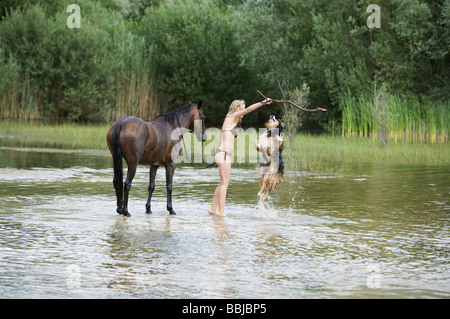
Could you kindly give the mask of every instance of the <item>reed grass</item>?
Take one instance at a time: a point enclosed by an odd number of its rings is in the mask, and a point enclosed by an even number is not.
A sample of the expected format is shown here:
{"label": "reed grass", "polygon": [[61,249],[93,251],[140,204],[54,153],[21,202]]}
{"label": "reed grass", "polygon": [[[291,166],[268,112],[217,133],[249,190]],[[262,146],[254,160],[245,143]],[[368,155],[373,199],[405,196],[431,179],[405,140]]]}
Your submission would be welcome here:
{"label": "reed grass", "polygon": [[39,104],[36,93],[32,88],[28,76],[25,81],[20,81],[20,67],[18,61],[13,57],[7,55],[0,46],[0,118],[16,118],[29,119],[37,117],[39,113]]}
{"label": "reed grass", "polygon": [[120,77],[118,77],[118,82],[116,96],[116,107],[110,110],[109,120],[112,122],[124,117],[132,115],[149,120],[157,115],[159,111],[158,98],[151,65],[153,48],[148,49],[143,38],[139,38],[130,33],[125,36],[123,41],[119,43],[118,48]]}
{"label": "reed grass", "polygon": [[[432,101],[427,98],[420,99],[414,95],[404,95],[387,93],[386,98],[387,108],[387,112],[386,116],[389,140],[398,141],[413,141],[434,143],[445,142],[449,141],[450,109],[450,101]],[[362,96],[358,98],[348,96],[343,99],[342,124],[342,136],[349,137],[370,137],[374,140],[377,138],[380,127],[374,109],[374,96]]]}

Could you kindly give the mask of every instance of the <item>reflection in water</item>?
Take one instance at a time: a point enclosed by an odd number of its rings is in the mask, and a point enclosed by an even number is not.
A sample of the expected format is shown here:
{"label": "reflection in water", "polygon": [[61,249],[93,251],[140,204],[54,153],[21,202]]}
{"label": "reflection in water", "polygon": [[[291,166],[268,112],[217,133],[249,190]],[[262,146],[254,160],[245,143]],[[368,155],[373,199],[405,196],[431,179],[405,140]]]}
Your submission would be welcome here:
{"label": "reflection in water", "polygon": [[153,215],[144,214],[148,183],[148,167],[139,167],[130,196],[131,219],[115,214],[115,197],[112,185],[112,170],[109,156],[52,152],[50,157],[38,152],[0,149],[0,230],[2,237],[0,244],[0,297],[96,298],[134,297],[159,298],[294,298],[319,297],[450,297],[449,238],[448,230],[450,181],[447,167],[378,164],[370,163],[323,172],[287,171],[281,188],[274,192],[267,203],[259,203],[258,193],[260,178],[253,168],[235,167],[228,194],[227,218],[209,216],[207,209],[218,181],[216,168],[199,170],[189,167],[178,168],[174,180],[174,205],[178,216],[167,215],[164,172],[157,175]]}

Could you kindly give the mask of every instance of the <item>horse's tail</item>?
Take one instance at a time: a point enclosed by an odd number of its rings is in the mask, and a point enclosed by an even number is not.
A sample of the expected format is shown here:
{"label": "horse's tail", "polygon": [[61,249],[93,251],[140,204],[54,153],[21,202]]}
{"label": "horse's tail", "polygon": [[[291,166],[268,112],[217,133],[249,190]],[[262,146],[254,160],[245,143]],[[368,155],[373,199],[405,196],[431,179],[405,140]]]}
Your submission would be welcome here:
{"label": "horse's tail", "polygon": [[120,144],[120,132],[123,124],[118,124],[114,129],[112,137],[112,152],[113,162],[114,174],[114,178],[113,182],[115,186],[118,199],[123,199],[123,167],[122,152]]}

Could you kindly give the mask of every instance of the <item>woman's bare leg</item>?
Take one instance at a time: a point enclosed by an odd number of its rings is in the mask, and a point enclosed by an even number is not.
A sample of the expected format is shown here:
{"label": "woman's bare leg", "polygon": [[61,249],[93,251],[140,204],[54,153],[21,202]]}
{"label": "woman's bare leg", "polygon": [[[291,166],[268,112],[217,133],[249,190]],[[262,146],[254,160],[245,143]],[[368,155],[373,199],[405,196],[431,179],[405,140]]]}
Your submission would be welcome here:
{"label": "woman's bare leg", "polygon": [[[227,160],[223,161],[216,161],[218,168],[219,168],[220,182],[215,191],[214,197],[212,202],[211,207],[208,212],[215,215],[225,216],[225,212],[224,209],[227,191],[228,186],[230,181],[231,169],[231,161],[227,155]],[[218,207],[218,212],[216,211]]]}
{"label": "woman's bare leg", "polygon": [[225,211],[224,209],[227,191],[228,186],[230,181],[231,171],[231,163],[225,163],[221,164],[218,164],[219,168],[220,179],[220,183],[218,187],[220,189],[218,201],[218,210],[220,215],[225,216]]}
{"label": "woman's bare leg", "polygon": [[215,215],[217,214],[217,208],[220,194],[219,196],[219,192],[220,192],[219,186],[218,186],[215,191],[212,203],[210,209],[208,211],[210,214]]}

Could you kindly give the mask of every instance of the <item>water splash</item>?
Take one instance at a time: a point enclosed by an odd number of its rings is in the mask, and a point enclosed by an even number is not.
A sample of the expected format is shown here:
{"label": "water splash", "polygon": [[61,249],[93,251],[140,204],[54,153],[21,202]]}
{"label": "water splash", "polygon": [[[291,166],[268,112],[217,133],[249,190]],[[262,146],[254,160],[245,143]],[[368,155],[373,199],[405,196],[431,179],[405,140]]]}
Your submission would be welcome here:
{"label": "water splash", "polygon": [[263,195],[258,195],[259,199],[257,206],[255,208],[255,217],[257,217],[265,219],[276,219],[278,218],[278,214],[276,209],[273,204],[272,200],[269,196],[266,201],[262,202]]}

